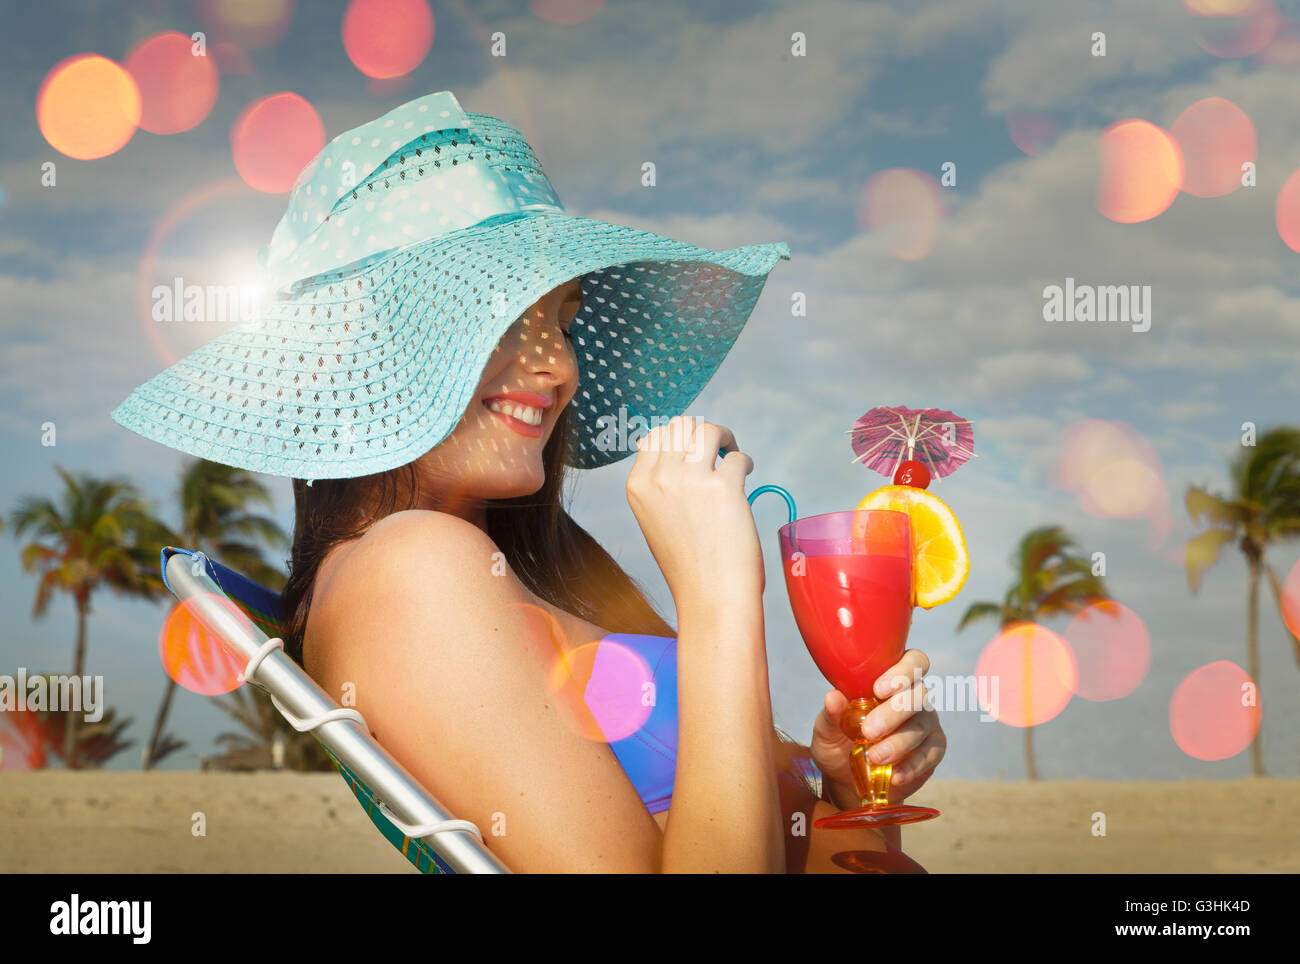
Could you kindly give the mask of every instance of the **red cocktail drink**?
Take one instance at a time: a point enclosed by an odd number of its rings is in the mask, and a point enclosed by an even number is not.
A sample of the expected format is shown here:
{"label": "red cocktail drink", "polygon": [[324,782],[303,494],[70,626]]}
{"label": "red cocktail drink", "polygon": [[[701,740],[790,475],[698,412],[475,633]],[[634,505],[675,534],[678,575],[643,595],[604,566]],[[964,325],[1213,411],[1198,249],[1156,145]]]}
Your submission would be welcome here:
{"label": "red cocktail drink", "polygon": [[817,827],[885,826],[914,822],[939,815],[936,809],[888,803],[892,766],[871,764],[866,755],[872,743],[861,732],[862,721],[881,702],[873,696],[874,683],[903,657],[914,605],[912,532],[909,513],[890,510],[852,510],[797,519],[779,529],[784,574],[796,624],[819,670],[850,700],[839,725],[854,745],[850,760],[862,807],[817,820]]}
{"label": "red cocktail drink", "polygon": [[795,621],[818,668],[833,685],[851,699],[870,696],[875,681],[902,658],[912,618],[912,565],[910,556],[829,554],[794,558],[785,562],[785,577]]}

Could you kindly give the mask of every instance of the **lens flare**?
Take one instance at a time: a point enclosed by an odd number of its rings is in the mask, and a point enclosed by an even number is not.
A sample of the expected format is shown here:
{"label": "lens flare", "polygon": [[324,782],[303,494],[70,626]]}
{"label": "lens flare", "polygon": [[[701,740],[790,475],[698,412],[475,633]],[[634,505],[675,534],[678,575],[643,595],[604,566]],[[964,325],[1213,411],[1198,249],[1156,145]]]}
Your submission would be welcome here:
{"label": "lens flare", "polygon": [[585,22],[605,7],[605,0],[529,0],[529,9],[536,16],[548,22],[560,25],[577,25]]}
{"label": "lens flare", "polygon": [[1078,666],[1069,644],[1057,634],[1039,624],[1023,622],[1007,626],[983,650],[976,664],[976,680],[984,681],[977,687],[981,709],[1006,725],[1021,727],[1038,725],[1056,717],[1067,705],[1077,686]]}
{"label": "lens flare", "polygon": [[1242,186],[1243,163],[1256,161],[1257,140],[1255,127],[1246,113],[1230,101],[1220,97],[1211,97],[1197,101],[1184,110],[1171,126],[1170,131],[1182,152],[1184,163],[1183,191],[1198,197],[1216,197],[1228,194]]}
{"label": "lens flare", "polygon": [[1046,115],[1027,112],[1011,112],[1006,117],[1007,129],[1014,144],[1026,155],[1037,156],[1055,140],[1056,126],[1053,120]]}
{"label": "lens flare", "polygon": [[1294,251],[1300,252],[1300,169],[1296,169],[1285,182],[1277,197],[1275,212],[1277,230],[1283,242]]}
{"label": "lens flare", "polygon": [[1198,44],[1207,52],[1220,58],[1238,58],[1258,53],[1270,44],[1278,32],[1282,18],[1273,0],[1196,0],[1195,4],[1188,4],[1188,10],[1196,16],[1195,25]]}
{"label": "lens flare", "polygon": [[313,106],[299,95],[291,92],[280,92],[251,103],[241,113],[233,125],[231,135],[232,153],[237,171],[248,185],[265,193],[283,193],[291,190],[299,173],[325,146],[325,133],[323,123]]}
{"label": "lens flare", "polygon": [[[166,672],[172,680],[189,691],[203,695],[219,695],[233,691],[240,685],[238,676],[248,663],[202,618],[196,600],[184,600],[174,607],[164,623],[159,636],[160,659]],[[253,624],[229,599],[209,594],[207,598],[240,624],[253,631]]]}
{"label": "lens flare", "polygon": [[1144,120],[1129,119],[1110,125],[1099,138],[1099,173],[1096,200],[1097,211],[1117,223],[1136,223],[1152,219],[1165,211],[1176,197],[1182,185],[1184,174],[1182,157],[1178,145],[1166,131]]}
{"label": "lens flare", "polygon": [[287,31],[294,7],[293,0],[202,0],[199,8],[202,20],[211,35],[214,45],[239,50],[241,55],[244,49],[271,46],[280,41]]}
{"label": "lens flare", "polygon": [[591,742],[616,742],[634,733],[645,724],[655,703],[655,686],[653,673],[643,658],[630,647],[610,637],[575,647],[570,646],[563,626],[548,610],[533,604],[519,602],[516,606],[534,627],[529,634],[533,644],[543,648],[549,663],[546,688],[563,722],[574,732]]}
{"label": "lens flare", "polygon": [[857,214],[859,225],[871,231],[883,234],[893,257],[905,261],[919,261],[929,256],[937,245],[939,223],[945,215],[939,182],[932,176],[910,168],[893,168],[877,172],[868,179],[862,190]]}
{"label": "lens flare", "polygon": [[1239,16],[1250,12],[1257,0],[1183,0],[1185,7],[1190,14],[1197,16]]}
{"label": "lens flare", "polygon": [[1062,455],[1056,466],[1054,482],[1061,489],[1075,495],[1084,511],[1095,518],[1155,518],[1167,510],[1169,498],[1160,463],[1153,448],[1132,426],[1120,421],[1089,419],[1069,425]]}
{"label": "lens flare", "polygon": [[[557,705],[570,709],[570,721],[575,731],[589,740],[597,742],[615,742],[633,734],[643,726],[651,713],[654,684],[653,674],[644,659],[631,648],[614,640],[604,639],[574,648],[555,662],[548,680],[548,691],[557,701]],[[581,712],[571,712],[580,705]]]}
{"label": "lens flare", "polygon": [[1297,562],[1292,568],[1284,584],[1281,607],[1281,615],[1284,623],[1293,636],[1300,638],[1300,562]]}
{"label": "lens flare", "polygon": [[36,712],[26,710],[0,711],[0,771],[30,771],[44,768],[48,764],[41,724]]}
{"label": "lens flare", "polygon": [[1183,752],[1196,759],[1210,761],[1227,759],[1245,750],[1254,739],[1259,727],[1261,712],[1257,688],[1247,673],[1231,661],[1219,661],[1199,667],[1180,682],[1172,697],[1169,710],[1170,730],[1174,741]]}
{"label": "lens flare", "polygon": [[1128,457],[1119,457],[1106,462],[1092,461],[1084,465],[1084,480],[1081,495],[1085,509],[1092,515],[1109,518],[1138,518],[1152,516],[1167,499],[1159,473],[1154,467],[1144,460]]}
{"label": "lens flare", "polygon": [[1300,67],[1300,26],[1294,21],[1284,18],[1272,41],[1257,56],[1257,62],[1270,66],[1294,69]]}
{"label": "lens flare", "polygon": [[[153,317],[155,287],[161,283],[166,287],[174,281],[160,276],[156,269],[163,246],[185,227],[187,221],[206,209],[229,210],[233,203],[257,197],[243,180],[231,177],[221,181],[203,184],[176,200],[155,223],[141,253],[136,273],[136,300],[139,334],[152,349],[156,357],[167,368],[180,359],[172,342],[195,338],[186,326],[172,326],[160,324]],[[197,226],[189,230],[202,230]],[[192,349],[186,348],[182,354]]]}
{"label": "lens flare", "polygon": [[1100,600],[1082,609],[1073,619],[1063,634],[1078,662],[1079,672],[1077,695],[1092,701],[1106,701],[1119,699],[1132,693],[1145,677],[1151,662],[1148,632],[1142,620],[1129,608],[1113,600]]}
{"label": "lens flare", "polygon": [[96,159],[116,153],[132,139],[141,119],[141,96],[135,80],[124,67],[102,56],[87,53],[73,56],[60,62],[46,76],[37,94],[36,113],[38,126],[48,143],[66,156],[82,160]]}
{"label": "lens flare", "polygon": [[218,72],[211,57],[194,55],[190,38],[178,32],[170,31],[150,37],[135,48],[127,58],[126,67],[139,87],[142,104],[140,127],[154,134],[171,134],[193,129],[208,116],[218,96]]}
{"label": "lens flare", "polygon": [[361,73],[371,78],[393,78],[407,74],[422,62],[432,46],[435,30],[434,18],[426,0],[351,0],[343,18],[342,27],[343,45],[348,57]]}

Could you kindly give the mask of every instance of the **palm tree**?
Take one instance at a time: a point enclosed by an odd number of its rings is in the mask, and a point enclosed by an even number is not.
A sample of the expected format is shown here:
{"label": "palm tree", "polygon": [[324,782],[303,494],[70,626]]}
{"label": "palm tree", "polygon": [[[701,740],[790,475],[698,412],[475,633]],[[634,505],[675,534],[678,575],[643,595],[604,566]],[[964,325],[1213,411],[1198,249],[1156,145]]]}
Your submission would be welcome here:
{"label": "palm tree", "polygon": [[[0,769],[43,769],[51,756],[60,759],[67,765],[69,760],[64,754],[64,740],[67,716],[81,712],[65,708],[46,707],[42,709],[21,709],[5,712],[0,718],[0,748],[7,753],[14,750],[14,760],[0,759]],[[130,747],[133,743],[121,740],[123,732],[132,722],[131,718],[118,719],[115,707],[105,707],[99,721],[87,723],[83,721],[77,728],[76,759],[78,766],[100,767],[119,752]],[[53,674],[28,674],[28,682],[41,676],[46,679],[47,692],[54,692]]]}
{"label": "palm tree", "polygon": [[[1206,571],[1218,561],[1221,548],[1229,542],[1235,542],[1246,558],[1248,569],[1247,610],[1248,675],[1259,685],[1258,622],[1259,577],[1262,570],[1267,577],[1280,610],[1283,599],[1283,587],[1271,565],[1264,558],[1267,548],[1275,542],[1300,536],[1300,429],[1280,426],[1261,435],[1254,446],[1248,447],[1230,465],[1231,493],[1227,496],[1214,495],[1196,486],[1189,487],[1186,498],[1187,511],[1195,524],[1208,523],[1210,527],[1187,543],[1185,561],[1190,590],[1195,594]],[[1264,776],[1259,732],[1252,742],[1252,767],[1255,776]],[[1300,640],[1289,632],[1296,659],[1300,664]]]}
{"label": "palm tree", "polygon": [[[23,570],[40,574],[32,614],[34,619],[44,615],[55,592],[69,593],[76,607],[77,625],[72,674],[82,676],[85,664],[87,618],[91,610],[91,597],[101,585],[127,597],[158,599],[165,590],[156,564],[161,547],[173,538],[165,525],[151,514],[151,509],[132,483],[123,478],[100,479],[84,473],[75,477],[61,467],[55,467],[65,485],[59,503],[37,495],[24,497],[10,516],[16,538],[30,531],[35,539],[21,549]],[[70,768],[77,767],[78,714],[67,713],[62,757]]]}
{"label": "palm tree", "polygon": [[[1028,532],[1021,540],[1011,559],[1016,578],[1001,602],[980,601],[970,604],[957,627],[958,633],[971,623],[985,619],[996,619],[1003,630],[1017,623],[1036,623],[1051,616],[1077,612],[1093,602],[1109,598],[1102,577],[1094,574],[1091,561],[1060,526],[1043,526]],[[1028,779],[1039,779],[1034,760],[1031,725],[1024,727]],[[1028,688],[1030,676],[1026,665],[1025,684]]]}
{"label": "palm tree", "polygon": [[291,728],[261,689],[250,685],[244,685],[222,698],[211,698],[214,703],[243,727],[244,732],[223,732],[216,737],[215,742],[226,747],[221,754],[213,757],[201,757],[201,769],[245,771],[271,768],[304,771],[326,771],[334,769],[332,761],[319,742],[310,732],[299,733]]}
{"label": "palm tree", "polygon": [[[251,504],[272,505],[270,494],[260,481],[245,470],[202,459],[188,461],[182,469],[178,494],[182,518],[178,545],[203,551],[251,579],[277,591],[283,588],[286,576],[281,568],[267,563],[263,558],[258,542],[281,548],[286,547],[288,540],[282,529],[270,518],[248,512]],[[168,754],[184,745],[162,734],[175,689],[175,682],[168,675],[165,692],[143,760],[143,769],[150,769]]]}

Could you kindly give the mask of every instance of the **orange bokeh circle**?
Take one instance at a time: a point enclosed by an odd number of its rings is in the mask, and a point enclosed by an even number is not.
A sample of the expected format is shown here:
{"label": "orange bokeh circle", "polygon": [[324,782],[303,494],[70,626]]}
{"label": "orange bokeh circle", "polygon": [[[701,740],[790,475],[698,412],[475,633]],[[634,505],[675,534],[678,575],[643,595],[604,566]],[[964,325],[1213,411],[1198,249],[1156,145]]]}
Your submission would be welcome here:
{"label": "orange bokeh circle", "polygon": [[1217,197],[1231,193],[1242,186],[1243,164],[1256,161],[1257,139],[1255,128],[1248,115],[1232,102],[1222,97],[1209,97],[1197,101],[1186,108],[1170,126],[1170,133],[1177,142],[1184,158],[1183,190],[1197,197]]}
{"label": "orange bokeh circle", "polygon": [[84,53],[64,59],[48,72],[39,89],[36,101],[37,124],[48,143],[66,156],[82,160],[96,159],[113,154],[129,142],[140,124],[142,107],[140,91],[132,75],[118,63],[96,54]]}
{"label": "orange bokeh circle", "polygon": [[193,129],[210,114],[218,96],[218,71],[213,57],[193,54],[193,40],[177,31],[167,31],[150,37],[138,45],[126,59],[126,68],[136,81],[142,100],[140,128],[155,134],[173,134]]}
{"label": "orange bokeh circle", "polygon": [[386,79],[404,76],[416,68],[426,57],[433,43],[435,28],[434,16],[426,0],[351,0],[344,14],[341,29],[343,45],[347,56],[361,73],[373,79]]}
{"label": "orange bokeh circle", "polygon": [[976,666],[976,678],[983,681],[978,688],[980,705],[984,712],[1007,725],[1021,727],[1038,725],[1054,718],[1062,712],[1077,688],[1078,666],[1070,646],[1062,637],[1043,626],[1028,621],[1006,626],[982,651]]}
{"label": "orange bokeh circle", "polygon": [[1275,207],[1275,216],[1276,226],[1280,237],[1285,244],[1294,251],[1300,252],[1300,169],[1296,169],[1288,178],[1279,192]]}
{"label": "orange bokeh circle", "polygon": [[1064,634],[1077,661],[1079,669],[1077,695],[1092,701],[1107,701],[1121,698],[1133,692],[1145,677],[1151,662],[1149,635],[1143,621],[1130,609],[1117,601],[1104,599],[1088,605],[1073,617]]}
{"label": "orange bokeh circle", "polygon": [[[159,635],[160,659],[167,674],[176,684],[201,695],[219,695],[231,692],[241,685],[238,676],[249,662],[235,651],[204,619],[197,598],[179,602],[165,620]],[[238,607],[228,599],[217,595],[207,595],[206,600],[220,608],[238,623],[255,632],[253,625]]]}
{"label": "orange bokeh circle", "polygon": [[1136,223],[1152,219],[1162,213],[1172,204],[1183,184],[1184,164],[1179,146],[1171,135],[1155,125],[1140,119],[1128,119],[1109,126],[1099,138],[1100,167],[1096,197],[1096,210],[1117,223]]}
{"label": "orange bokeh circle", "polygon": [[1175,742],[1185,754],[1204,761],[1215,761],[1229,758],[1245,750],[1258,732],[1261,710],[1257,688],[1247,673],[1231,661],[1219,661],[1199,667],[1182,680],[1172,696],[1169,709],[1170,731]]}
{"label": "orange bokeh circle", "polygon": [[232,156],[239,175],[249,186],[266,193],[283,193],[291,190],[299,174],[326,144],[324,125],[315,109],[305,98],[284,90],[248,104],[236,119],[231,131]]}

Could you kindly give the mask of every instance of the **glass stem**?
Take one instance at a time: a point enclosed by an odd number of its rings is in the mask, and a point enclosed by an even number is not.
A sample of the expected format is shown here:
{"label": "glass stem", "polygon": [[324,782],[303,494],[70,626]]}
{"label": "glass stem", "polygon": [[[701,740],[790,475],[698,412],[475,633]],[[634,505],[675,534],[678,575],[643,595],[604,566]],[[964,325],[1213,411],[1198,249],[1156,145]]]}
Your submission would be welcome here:
{"label": "glass stem", "polygon": [[865,737],[862,732],[862,720],[882,702],[872,698],[859,697],[850,701],[842,715],[840,723],[842,731],[853,743],[850,760],[851,772],[863,807],[883,806],[888,804],[888,790],[892,775],[892,764],[874,765],[869,762],[867,754],[874,742]]}

